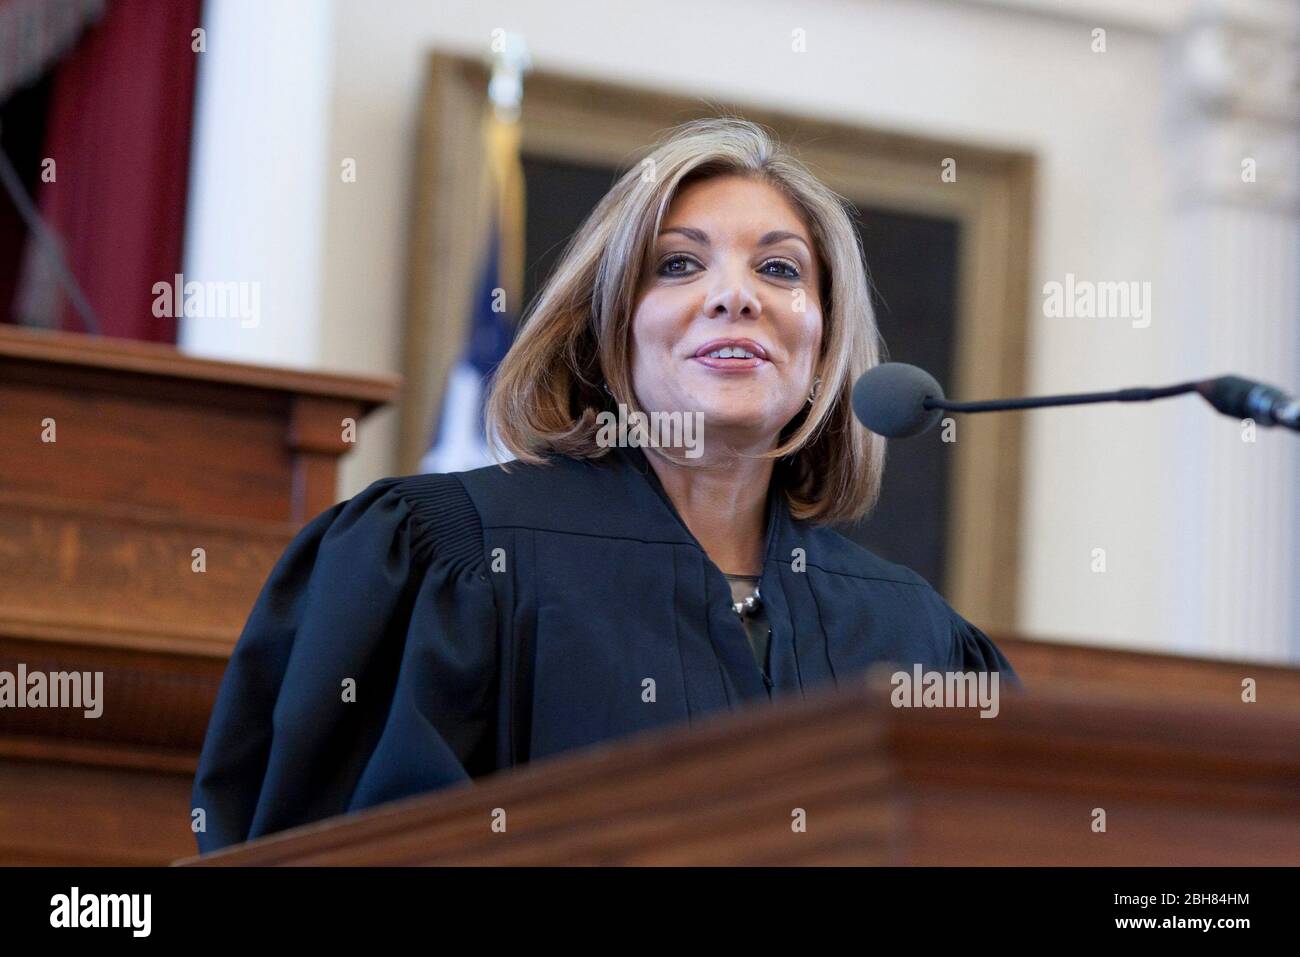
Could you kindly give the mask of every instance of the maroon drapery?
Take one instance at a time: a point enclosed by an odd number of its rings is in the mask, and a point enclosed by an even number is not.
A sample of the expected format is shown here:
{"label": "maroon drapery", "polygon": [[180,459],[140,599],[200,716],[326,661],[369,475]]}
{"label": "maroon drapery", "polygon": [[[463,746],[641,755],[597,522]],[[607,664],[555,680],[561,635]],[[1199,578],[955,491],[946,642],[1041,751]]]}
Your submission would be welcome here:
{"label": "maroon drapery", "polygon": [[[56,180],[40,184],[39,203],[43,214],[62,241],[67,261],[98,318],[104,335],[167,342],[176,340],[176,319],[153,316],[154,283],[170,282],[181,266],[195,75],[199,53],[192,52],[192,31],[200,26],[201,0],[111,0],[104,17],[57,67],[47,122],[45,156],[55,160]],[[84,326],[58,287],[53,269],[36,251],[29,236],[23,307],[26,321],[79,331]]]}

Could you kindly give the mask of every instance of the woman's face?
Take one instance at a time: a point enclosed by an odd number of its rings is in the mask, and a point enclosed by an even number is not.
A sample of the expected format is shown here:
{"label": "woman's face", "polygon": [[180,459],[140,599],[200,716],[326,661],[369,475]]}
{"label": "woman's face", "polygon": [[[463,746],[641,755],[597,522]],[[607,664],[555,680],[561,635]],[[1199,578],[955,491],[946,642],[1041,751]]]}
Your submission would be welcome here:
{"label": "woman's face", "polygon": [[[720,432],[733,447],[773,448],[782,428],[801,410],[811,389],[823,332],[818,268],[811,235],[798,212],[780,191],[759,180],[734,174],[700,180],[679,191],[667,212],[641,284],[632,323],[634,390],[645,412],[701,412],[705,455]],[[740,358],[717,355],[728,343]]]}

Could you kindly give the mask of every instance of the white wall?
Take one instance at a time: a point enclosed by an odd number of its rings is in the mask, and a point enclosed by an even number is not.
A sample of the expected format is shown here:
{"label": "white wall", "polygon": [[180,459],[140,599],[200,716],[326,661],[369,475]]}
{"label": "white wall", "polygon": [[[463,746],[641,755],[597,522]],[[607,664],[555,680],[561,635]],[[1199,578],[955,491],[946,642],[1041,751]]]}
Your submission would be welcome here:
{"label": "white wall", "polygon": [[[1071,391],[1163,382],[1211,373],[1172,308],[1174,287],[1195,280],[1170,265],[1174,150],[1169,139],[1170,45],[1164,30],[1184,17],[1191,4],[1165,0],[1134,13],[1131,2],[814,0],[796,6],[773,0],[694,0],[688,7],[611,4],[604,0],[390,0],[381,6],[357,0],[335,0],[327,167],[336,171],[342,156],[357,159],[358,183],[326,175],[324,248],[319,275],[319,364],[349,370],[399,371],[411,174],[423,60],[432,47],[479,54],[497,26],[525,34],[536,66],[858,123],[1030,150],[1040,159],[1033,271],[1036,289],[1068,272],[1097,281],[1151,281],[1155,314],[1149,329],[1134,329],[1127,320],[1047,320],[1036,310],[1030,317],[1030,392]],[[1200,637],[1176,636],[1170,624],[1189,595],[1180,577],[1191,564],[1210,577],[1221,570],[1187,521],[1188,509],[1167,504],[1179,429],[1204,427],[1208,416],[1188,418],[1182,400],[1139,409],[1109,406],[1028,414],[1021,628],[1025,633],[1178,650],[1217,651]],[[392,469],[395,425],[391,416],[363,431],[361,447],[345,469],[343,495]],[[309,217],[296,231],[305,249],[320,238]],[[1091,29],[1107,28],[1107,53],[1091,52]],[[806,30],[807,53],[790,51],[794,28]],[[1090,568],[1094,548],[1106,549],[1107,572]]]}

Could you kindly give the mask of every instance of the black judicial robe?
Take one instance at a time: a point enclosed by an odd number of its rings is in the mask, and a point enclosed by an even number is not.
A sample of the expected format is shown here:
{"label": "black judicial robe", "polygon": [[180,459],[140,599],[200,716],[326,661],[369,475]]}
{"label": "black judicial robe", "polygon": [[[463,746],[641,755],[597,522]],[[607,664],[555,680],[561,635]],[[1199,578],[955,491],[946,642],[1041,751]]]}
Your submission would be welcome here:
{"label": "black judicial robe", "polygon": [[942,671],[1001,671],[1004,683],[1019,684],[1007,660],[983,633],[960,617],[918,574],[882,559],[829,529],[793,519],[781,494],[769,492],[761,591],[771,630],[768,676],[760,667],[732,603],[728,582],[685,526],[640,449],[621,449],[595,463],[555,455],[549,464],[382,479],[304,526],[277,563],[253,607],[222,681],[193,784],[192,806],[205,814],[206,830],[197,835],[201,853],[319,819],[466,781],[498,769],[658,726],[695,723],[710,714],[854,680],[875,662]]}

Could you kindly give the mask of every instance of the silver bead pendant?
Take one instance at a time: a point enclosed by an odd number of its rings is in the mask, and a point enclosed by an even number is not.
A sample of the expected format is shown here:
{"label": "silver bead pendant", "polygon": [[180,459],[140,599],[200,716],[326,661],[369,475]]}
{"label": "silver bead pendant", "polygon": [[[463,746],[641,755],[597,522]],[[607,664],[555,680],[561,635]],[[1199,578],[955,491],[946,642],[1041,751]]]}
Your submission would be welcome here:
{"label": "silver bead pendant", "polygon": [[751,616],[755,614],[762,608],[761,594],[756,586],[754,592],[740,601],[736,601],[731,604],[736,614],[743,618]]}

